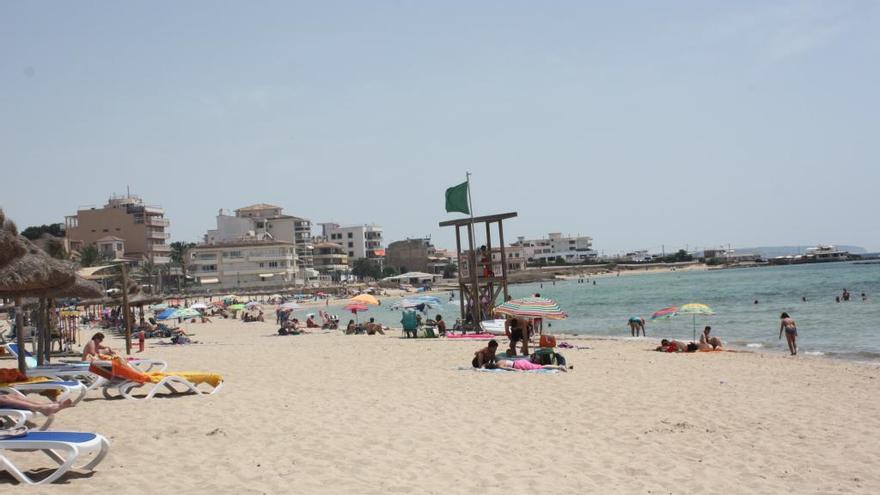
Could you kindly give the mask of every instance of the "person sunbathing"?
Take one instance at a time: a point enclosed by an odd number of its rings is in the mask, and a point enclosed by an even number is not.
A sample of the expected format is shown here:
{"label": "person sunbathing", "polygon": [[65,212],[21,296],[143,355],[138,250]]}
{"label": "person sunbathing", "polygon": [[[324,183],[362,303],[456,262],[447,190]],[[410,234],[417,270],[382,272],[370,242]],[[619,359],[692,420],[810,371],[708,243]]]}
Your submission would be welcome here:
{"label": "person sunbathing", "polygon": [[488,342],[487,347],[475,352],[472,362],[472,366],[475,368],[481,368],[491,364],[495,364],[498,344],[496,340],[493,339]]}
{"label": "person sunbathing", "polygon": [[378,333],[382,335],[385,335],[384,331],[381,325],[374,322],[374,318],[370,318],[369,322],[365,325],[366,333],[369,335],[374,335]]}
{"label": "person sunbathing", "polygon": [[696,351],[698,346],[693,343],[686,344],[680,341],[663,339],[660,346],[655,349],[656,351],[663,352],[692,352]]}
{"label": "person sunbathing", "polygon": [[105,337],[103,333],[99,332],[94,334],[91,340],[86,345],[83,350],[82,359],[84,361],[100,360],[102,354],[112,356],[116,353],[109,347],[101,345]]}
{"label": "person sunbathing", "polygon": [[712,336],[710,338],[711,326],[706,326],[702,334],[701,334],[698,346],[698,350],[703,351],[707,351],[722,350],[722,342],[718,337]]}
{"label": "person sunbathing", "polygon": [[35,401],[31,399],[0,394],[0,408],[19,409],[33,411],[44,415],[49,416],[74,405],[72,399],[66,399],[60,402],[54,402],[48,403]]}
{"label": "person sunbathing", "polygon": [[556,365],[542,365],[534,363],[527,359],[523,359],[509,360],[503,359],[498,361],[493,365],[487,365],[486,369],[500,369],[520,371],[528,371],[544,369],[553,370],[567,371],[566,366]]}

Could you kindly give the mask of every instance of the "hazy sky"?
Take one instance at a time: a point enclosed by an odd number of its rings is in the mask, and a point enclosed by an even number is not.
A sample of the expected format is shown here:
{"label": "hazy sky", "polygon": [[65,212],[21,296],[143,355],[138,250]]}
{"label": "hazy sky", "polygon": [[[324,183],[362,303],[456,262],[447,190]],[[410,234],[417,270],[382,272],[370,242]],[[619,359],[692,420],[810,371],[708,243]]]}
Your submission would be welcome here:
{"label": "hazy sky", "polygon": [[878,185],[880,181],[880,1],[566,2],[267,2],[50,2],[5,0],[0,5],[0,204],[20,226],[61,221],[80,206],[103,204],[112,192],[131,191],[166,208],[174,240],[197,240],[213,223],[216,210],[267,201],[316,222],[375,223],[385,226],[386,240],[431,234],[439,246],[453,247],[452,232],[436,225],[445,218],[443,192],[471,171],[476,214],[519,211],[505,227],[508,237],[556,232],[591,235],[599,251],[685,246],[849,243],[880,250]]}

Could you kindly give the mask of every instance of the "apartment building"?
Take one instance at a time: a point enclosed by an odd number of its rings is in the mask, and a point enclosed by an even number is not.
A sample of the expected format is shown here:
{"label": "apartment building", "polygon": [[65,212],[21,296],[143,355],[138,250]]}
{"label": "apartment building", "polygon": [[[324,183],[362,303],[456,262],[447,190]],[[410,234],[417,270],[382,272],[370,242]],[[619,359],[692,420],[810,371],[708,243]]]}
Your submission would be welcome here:
{"label": "apartment building", "polygon": [[65,217],[65,231],[66,239],[71,251],[79,251],[88,246],[96,246],[100,243],[102,248],[100,252],[108,256],[120,257],[136,265],[147,260],[157,264],[166,264],[170,262],[170,247],[167,242],[170,236],[166,229],[170,226],[164,210],[158,206],[148,205],[138,196],[128,194],[124,196],[112,196],[104,206],[79,209],[75,215]]}
{"label": "apartment building", "polygon": [[549,233],[546,238],[536,239],[527,239],[521,236],[510,246],[522,249],[522,256],[526,263],[531,262],[538,262],[542,260],[551,262],[562,257],[567,263],[579,263],[596,260],[598,253],[592,249],[593,237],[585,236],[564,236],[560,233]]}
{"label": "apartment building", "polygon": [[335,223],[322,223],[322,236],[325,241],[341,245],[348,255],[350,263],[362,258],[375,259],[381,266],[384,262],[385,252],[382,227],[375,225],[362,225],[343,227]]}
{"label": "apartment building", "polygon": [[264,287],[286,287],[304,284],[303,280],[297,278],[298,269],[295,246],[292,242],[265,240],[224,242],[198,245],[191,250],[192,275],[203,285],[211,289],[255,288]]}
{"label": "apartment building", "polygon": [[314,270],[312,224],[309,219],[283,214],[283,207],[261,203],[236,209],[233,216],[220,209],[216,218],[217,229],[208,230],[204,238],[206,244],[247,240],[271,240],[289,242],[294,244],[297,257],[297,264],[303,278],[310,278],[318,274]]}
{"label": "apartment building", "polygon": [[325,242],[314,244],[314,267],[320,274],[347,273],[351,270],[348,265],[348,256],[343,248],[340,244]]}

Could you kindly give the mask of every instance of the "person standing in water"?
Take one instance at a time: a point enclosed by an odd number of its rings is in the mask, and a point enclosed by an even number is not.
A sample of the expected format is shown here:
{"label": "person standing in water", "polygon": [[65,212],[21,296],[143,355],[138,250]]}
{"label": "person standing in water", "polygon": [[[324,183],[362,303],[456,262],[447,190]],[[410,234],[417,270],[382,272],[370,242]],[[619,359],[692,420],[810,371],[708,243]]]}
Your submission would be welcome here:
{"label": "person standing in water", "polygon": [[797,345],[796,341],[797,335],[797,329],[796,322],[791,318],[787,312],[783,312],[780,317],[781,321],[779,339],[781,340],[783,332],[785,333],[787,342],[792,356],[797,355]]}

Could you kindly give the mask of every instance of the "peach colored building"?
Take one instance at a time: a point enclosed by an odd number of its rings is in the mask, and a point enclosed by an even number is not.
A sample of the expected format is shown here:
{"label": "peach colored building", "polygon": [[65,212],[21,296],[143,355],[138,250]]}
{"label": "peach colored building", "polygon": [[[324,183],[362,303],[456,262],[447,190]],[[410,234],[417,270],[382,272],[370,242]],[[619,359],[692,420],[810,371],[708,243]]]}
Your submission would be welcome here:
{"label": "peach colored building", "polygon": [[65,217],[67,240],[71,250],[78,251],[89,245],[104,247],[109,238],[115,238],[112,251],[116,254],[116,239],[121,240],[123,258],[135,264],[145,260],[151,260],[157,264],[166,264],[170,262],[170,247],[168,242],[170,235],[166,232],[169,222],[164,216],[164,209],[156,206],[146,205],[141,198],[133,195],[118,197],[114,196],[101,208],[79,209],[76,215]]}

